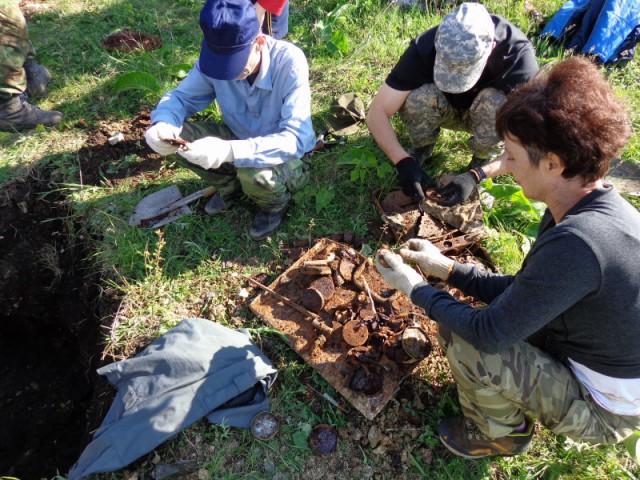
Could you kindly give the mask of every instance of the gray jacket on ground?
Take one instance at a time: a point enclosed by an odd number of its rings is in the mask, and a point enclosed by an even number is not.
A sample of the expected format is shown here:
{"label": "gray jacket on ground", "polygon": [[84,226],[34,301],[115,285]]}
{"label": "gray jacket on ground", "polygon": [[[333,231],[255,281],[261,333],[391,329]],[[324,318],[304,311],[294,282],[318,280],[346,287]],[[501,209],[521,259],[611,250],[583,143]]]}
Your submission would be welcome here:
{"label": "gray jacket on ground", "polygon": [[106,366],[97,371],[104,376],[119,390],[101,426],[68,475],[69,480],[79,480],[93,473],[113,471],[126,466],[204,416],[213,423],[248,428],[255,414],[270,407],[266,392],[275,380],[277,372],[266,357],[253,342],[246,331],[230,329],[205,319],[191,318],[183,321],[155,341],[135,357]]}

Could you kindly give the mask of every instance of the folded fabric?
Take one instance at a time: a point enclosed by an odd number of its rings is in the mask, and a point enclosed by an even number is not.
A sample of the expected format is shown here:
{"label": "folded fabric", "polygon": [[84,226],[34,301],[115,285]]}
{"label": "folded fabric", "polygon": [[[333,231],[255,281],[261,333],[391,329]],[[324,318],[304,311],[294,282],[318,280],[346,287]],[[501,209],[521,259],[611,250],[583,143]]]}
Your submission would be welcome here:
{"label": "folded fabric", "polygon": [[183,321],[160,337],[135,357],[99,368],[98,373],[105,376],[118,390],[112,405],[92,441],[85,449],[68,475],[69,480],[79,480],[93,473],[113,471],[126,466],[201,418],[206,416],[211,422],[248,429],[253,418],[258,412],[269,409],[267,391],[276,379],[277,371],[244,330],[233,330],[205,319],[191,318]]}
{"label": "folded fabric", "polygon": [[640,3],[636,0],[569,0],[554,15],[542,32],[540,36],[549,36],[559,39],[569,48],[584,54],[596,55],[604,64],[632,58],[635,45],[640,37]]}

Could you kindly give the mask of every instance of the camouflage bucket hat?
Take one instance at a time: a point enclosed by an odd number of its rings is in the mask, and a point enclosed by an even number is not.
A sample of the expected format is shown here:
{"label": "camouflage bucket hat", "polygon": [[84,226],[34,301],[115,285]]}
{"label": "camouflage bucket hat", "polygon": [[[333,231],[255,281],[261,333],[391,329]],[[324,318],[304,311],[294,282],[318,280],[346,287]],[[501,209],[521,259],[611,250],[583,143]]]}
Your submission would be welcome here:
{"label": "camouflage bucket hat", "polygon": [[463,3],[453,11],[446,15],[438,27],[435,40],[436,57],[434,68],[434,82],[440,90],[450,93],[461,93],[469,90],[480,78],[492,49],[495,35],[495,28],[491,17],[483,5],[476,3]]}
{"label": "camouflage bucket hat", "polygon": [[342,95],[331,103],[330,110],[330,114],[327,120],[329,126],[328,133],[338,136],[349,135],[355,133],[359,128],[359,123],[365,121],[366,117],[366,113],[363,101],[354,93],[348,93]]}

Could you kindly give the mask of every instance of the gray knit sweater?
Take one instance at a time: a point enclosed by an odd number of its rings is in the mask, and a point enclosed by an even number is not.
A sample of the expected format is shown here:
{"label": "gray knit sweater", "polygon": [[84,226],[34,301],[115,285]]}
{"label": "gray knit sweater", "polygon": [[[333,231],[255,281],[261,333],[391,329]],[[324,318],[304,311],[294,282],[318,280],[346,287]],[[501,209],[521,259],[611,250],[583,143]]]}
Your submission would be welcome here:
{"label": "gray knit sweater", "polygon": [[411,293],[412,301],[425,309],[429,316],[459,335],[480,350],[490,353],[502,351],[518,341],[527,340],[564,361],[570,358],[601,374],[617,378],[640,378],[640,213],[627,202],[610,186],[592,192],[575,205],[557,225],[547,210],[542,222],[538,237],[526,258],[520,271],[514,276],[493,274],[467,264],[456,264],[449,280],[450,284],[488,304],[487,308],[477,309],[456,301],[446,292],[435,289],[426,283],[418,284]]}

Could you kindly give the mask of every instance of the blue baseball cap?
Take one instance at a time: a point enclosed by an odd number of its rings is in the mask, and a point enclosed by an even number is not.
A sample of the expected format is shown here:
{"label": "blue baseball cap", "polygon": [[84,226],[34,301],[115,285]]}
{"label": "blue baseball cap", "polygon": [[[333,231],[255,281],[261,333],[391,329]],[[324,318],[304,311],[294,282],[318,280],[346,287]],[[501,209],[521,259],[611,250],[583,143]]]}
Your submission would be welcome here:
{"label": "blue baseball cap", "polygon": [[208,0],[200,12],[200,26],[204,35],[199,60],[200,69],[205,75],[220,80],[233,80],[241,74],[248,60],[253,40],[257,37],[260,31],[260,26],[254,6],[249,0]]}

